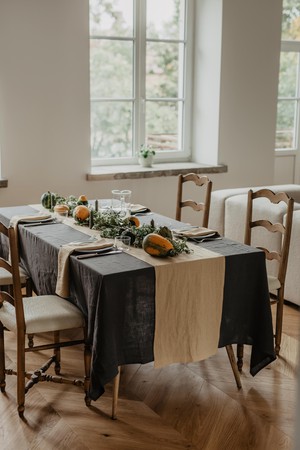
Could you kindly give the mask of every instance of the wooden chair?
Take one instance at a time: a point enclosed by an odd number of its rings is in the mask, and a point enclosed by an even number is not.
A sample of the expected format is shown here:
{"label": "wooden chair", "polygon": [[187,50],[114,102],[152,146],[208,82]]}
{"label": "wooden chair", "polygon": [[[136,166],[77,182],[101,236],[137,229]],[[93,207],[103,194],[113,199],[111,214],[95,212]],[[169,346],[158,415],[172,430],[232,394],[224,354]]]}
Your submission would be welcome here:
{"label": "wooden chair", "polygon": [[[176,207],[176,220],[181,220],[182,208],[187,207],[191,207],[195,211],[203,211],[202,221],[201,226],[207,228],[208,226],[210,206],[212,186],[212,181],[206,176],[200,176],[194,173],[190,173],[186,175],[179,174],[178,179],[177,202]],[[198,186],[203,188],[204,201],[198,203],[193,200],[182,200],[183,194],[183,184],[187,182],[191,182]]]}
{"label": "wooden chair", "polygon": [[[33,290],[32,285],[32,281],[30,277],[24,269],[20,266],[19,267],[21,287],[26,289],[25,290],[25,295],[28,296],[32,296]],[[6,270],[2,267],[0,270],[0,288],[2,288],[6,286],[11,287],[11,292],[12,294],[12,289],[13,281],[11,273]],[[8,230],[0,221],[0,230],[1,236],[5,236],[8,241]],[[19,260],[19,255],[18,257],[18,262]]]}
{"label": "wooden chair", "polygon": [[[251,246],[253,242],[253,230],[259,227],[264,229],[265,237],[269,234],[275,234],[279,233],[279,246],[276,250],[265,247],[269,244],[257,245],[255,246],[261,249],[265,252],[266,260],[276,264],[273,270],[274,275],[268,274],[268,282],[270,294],[270,299],[271,303],[276,303],[275,343],[275,352],[279,356],[282,332],[284,295],[285,281],[288,261],[294,204],[294,200],[285,193],[281,192],[276,194],[270,189],[261,189],[257,191],[249,190],[248,196],[244,243]],[[277,205],[281,202],[286,203],[286,218],[285,223],[279,222],[273,223],[265,218],[260,218],[253,221],[253,214],[254,200],[261,198],[269,200],[273,205]],[[243,346],[238,345],[237,349],[238,365],[240,371],[243,364]]]}
{"label": "wooden chair", "polygon": [[[84,354],[85,376],[84,381],[67,379],[60,376],[60,348],[85,343],[86,331],[84,317],[78,308],[68,301],[56,295],[48,295],[29,297],[22,297],[18,258],[17,243],[14,229],[10,227],[7,232],[9,239],[11,263],[0,257],[0,267],[5,269],[12,275],[14,296],[5,291],[0,292],[0,390],[5,391],[6,383],[5,379],[6,375],[17,375],[17,399],[19,416],[23,417],[25,406],[25,395],[38,381],[49,381],[60,383],[72,384],[84,387],[86,404],[90,405],[89,393],[90,371],[91,353],[89,345],[85,345]],[[16,336],[17,366],[16,370],[5,368],[4,329],[14,332]],[[53,349],[53,355],[38,370],[27,372],[25,365],[25,355],[29,352],[38,352],[49,349]],[[27,334],[34,334],[35,338],[41,333],[50,333],[54,337],[51,343],[26,347],[25,342]],[[82,329],[83,339],[60,341],[60,331],[73,329]],[[46,374],[46,370],[54,363],[55,375]]]}

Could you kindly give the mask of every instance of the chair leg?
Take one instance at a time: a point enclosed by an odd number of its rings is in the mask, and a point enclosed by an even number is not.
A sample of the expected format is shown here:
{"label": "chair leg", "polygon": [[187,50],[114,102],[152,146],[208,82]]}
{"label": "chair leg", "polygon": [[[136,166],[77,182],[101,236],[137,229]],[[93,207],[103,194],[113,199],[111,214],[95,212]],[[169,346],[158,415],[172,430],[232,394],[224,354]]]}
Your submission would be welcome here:
{"label": "chair leg", "polygon": [[[61,366],[60,361],[61,363],[61,355],[60,348],[55,348],[54,350],[55,360],[54,371],[55,369],[55,374],[58,375],[60,374]],[[60,341],[60,335],[59,331],[55,331],[54,334],[54,341],[55,343],[59,343]]]}
{"label": "chair leg", "polygon": [[25,406],[25,338],[24,334],[19,333],[17,337],[18,344],[17,345],[17,391],[18,413],[21,418],[22,418],[24,414]]}
{"label": "chair leg", "polygon": [[241,383],[240,376],[235,358],[234,353],[232,346],[233,345],[227,345],[226,348],[227,353],[231,366],[235,379],[238,389],[241,389],[242,385]]}
{"label": "chair leg", "polygon": [[5,358],[4,339],[4,329],[2,324],[0,321],[0,386],[1,392],[5,392],[6,383],[5,380]]}
{"label": "chair leg", "polygon": [[32,297],[33,292],[32,285],[32,281],[31,279],[27,279],[26,282],[25,288],[26,292],[26,297]]}
{"label": "chair leg", "polygon": [[112,419],[116,419],[117,407],[119,390],[120,376],[121,368],[119,365],[118,369],[118,373],[114,379],[113,382],[113,393],[112,412]]}
{"label": "chair leg", "polygon": [[28,346],[29,348],[33,348],[34,346],[34,334],[29,334],[27,335],[28,339]]}
{"label": "chair leg", "polygon": [[238,344],[237,347],[237,365],[239,372],[242,372],[243,362],[244,350],[244,346],[242,344]]}
{"label": "chair leg", "polygon": [[85,400],[86,406],[90,406],[91,402],[91,400],[89,394],[90,381],[91,361],[91,347],[89,344],[85,344],[84,351],[84,358],[85,376],[84,380]]}
{"label": "chair leg", "polygon": [[282,286],[279,290],[278,288],[276,311],[275,340],[275,352],[278,357],[280,350],[282,334],[283,316],[284,296],[284,291]]}

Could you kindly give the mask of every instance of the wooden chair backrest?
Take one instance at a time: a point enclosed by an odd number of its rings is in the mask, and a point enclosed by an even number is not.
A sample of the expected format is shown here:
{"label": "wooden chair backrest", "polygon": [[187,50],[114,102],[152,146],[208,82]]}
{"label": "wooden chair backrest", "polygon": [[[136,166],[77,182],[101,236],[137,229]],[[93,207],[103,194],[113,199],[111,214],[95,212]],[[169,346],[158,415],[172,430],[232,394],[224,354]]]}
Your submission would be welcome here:
{"label": "wooden chair backrest", "polygon": [[[283,192],[277,193],[275,194],[271,189],[261,189],[253,193],[253,189],[248,191],[248,196],[246,220],[244,243],[251,246],[252,230],[257,227],[262,227],[270,233],[281,233],[281,245],[279,250],[268,249],[262,246],[257,248],[262,249],[265,253],[266,259],[270,261],[274,260],[278,261],[278,273],[277,277],[281,284],[284,284],[287,268],[291,234],[293,214],[294,204],[294,200],[287,194]],[[258,198],[266,198],[273,204],[278,204],[283,201],[287,206],[286,213],[286,219],[285,223],[273,223],[268,220],[263,218],[256,220],[252,220],[253,212],[253,201]]]}
{"label": "wooden chair backrest", "polygon": [[0,267],[4,268],[12,275],[13,283],[13,297],[9,294],[1,290],[1,297],[9,302],[14,305],[16,314],[16,319],[18,330],[18,332],[25,332],[25,325],[23,305],[21,286],[20,274],[19,269],[19,256],[17,242],[14,228],[12,227],[7,228],[0,222],[0,235],[4,235],[8,237],[9,241],[10,261],[0,258]]}
{"label": "wooden chair backrest", "polygon": [[[212,185],[212,181],[206,176],[201,176],[194,173],[190,173],[186,175],[179,174],[178,179],[177,202],[176,207],[176,220],[181,220],[181,216],[182,208],[187,207],[191,207],[195,211],[203,211],[202,224],[200,224],[204,227],[208,227],[211,197]],[[182,199],[183,193],[183,184],[187,182],[193,182],[196,186],[203,187],[204,191],[204,201],[198,202],[189,199],[185,200]]]}

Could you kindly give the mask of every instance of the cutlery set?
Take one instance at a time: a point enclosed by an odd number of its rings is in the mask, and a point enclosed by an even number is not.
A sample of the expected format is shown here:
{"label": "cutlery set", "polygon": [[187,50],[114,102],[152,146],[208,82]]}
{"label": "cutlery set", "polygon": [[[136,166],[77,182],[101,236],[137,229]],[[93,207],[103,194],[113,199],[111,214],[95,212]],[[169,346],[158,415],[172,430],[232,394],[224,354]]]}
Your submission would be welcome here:
{"label": "cutlery set", "polygon": [[114,249],[116,250],[111,249],[113,250],[108,250],[101,252],[97,252],[84,254],[76,256],[76,259],[85,259],[92,258],[96,257],[109,255],[121,253],[124,251],[120,250]]}
{"label": "cutlery set", "polygon": [[62,223],[55,220],[51,220],[53,221],[49,221],[37,222],[29,223],[22,225],[25,227],[30,227],[46,225],[47,225],[57,224]]}

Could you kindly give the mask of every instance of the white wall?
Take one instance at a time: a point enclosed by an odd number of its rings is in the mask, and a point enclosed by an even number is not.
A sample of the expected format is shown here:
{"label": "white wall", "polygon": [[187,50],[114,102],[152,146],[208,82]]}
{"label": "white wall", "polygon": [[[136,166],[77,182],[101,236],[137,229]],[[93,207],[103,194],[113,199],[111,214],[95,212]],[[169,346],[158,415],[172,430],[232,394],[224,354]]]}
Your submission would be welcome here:
{"label": "white wall", "polygon": [[228,180],[236,186],[243,186],[267,184],[272,184],[274,175],[274,154],[277,96],[280,45],[281,29],[281,0],[225,0],[223,10],[222,63],[220,110],[219,161],[229,165]]}
{"label": "white wall", "polygon": [[0,0],[0,65],[1,119],[2,175],[8,179],[9,187],[1,190],[1,204],[18,203],[37,201],[41,193],[49,189],[60,192],[73,192],[86,188],[85,175],[90,168],[89,151],[89,70],[88,10],[88,0]]}
{"label": "white wall", "polygon": [[[0,205],[37,203],[42,192],[49,189],[64,195],[85,193],[90,198],[108,196],[112,188],[126,187],[133,190],[134,200],[146,202],[152,209],[174,215],[177,181],[176,177],[108,182],[87,182],[84,177],[90,168],[89,139],[89,81],[88,0],[0,0],[0,135],[2,175],[8,178],[8,189],[0,189]],[[203,135],[194,133],[194,146],[203,153],[205,160],[215,162],[217,157],[230,168],[228,174],[212,175],[215,189],[224,187],[271,184],[273,180],[275,121],[280,38],[281,0],[225,0],[196,0],[196,29],[203,42],[195,46],[196,69],[195,78],[199,81],[194,100],[195,129],[203,131]],[[213,80],[206,88],[212,90],[205,97],[200,95],[208,79]],[[202,10],[212,19],[208,22],[199,19]],[[202,58],[213,48],[215,53],[209,61]],[[208,97],[214,100],[209,106]],[[204,29],[204,23],[210,24]]]}

